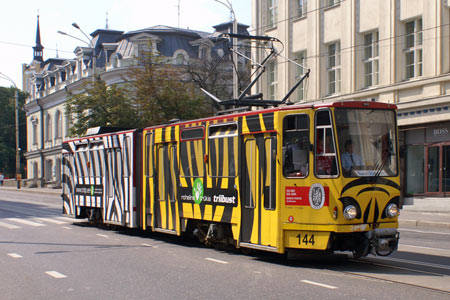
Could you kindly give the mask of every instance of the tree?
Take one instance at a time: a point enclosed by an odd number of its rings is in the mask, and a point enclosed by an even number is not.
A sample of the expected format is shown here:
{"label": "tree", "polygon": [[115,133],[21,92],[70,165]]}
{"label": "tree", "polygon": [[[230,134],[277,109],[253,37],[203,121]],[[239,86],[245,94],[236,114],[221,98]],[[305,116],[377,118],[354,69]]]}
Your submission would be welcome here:
{"label": "tree", "polygon": [[71,92],[66,103],[66,112],[71,116],[72,124],[70,131],[70,135],[75,136],[83,136],[88,128],[100,126],[105,126],[131,128],[138,127],[140,124],[137,118],[137,112],[132,102],[129,101],[127,88],[116,85],[107,86],[105,82],[98,77],[93,81],[84,83],[84,92],[76,94]]}
{"label": "tree", "polygon": [[141,127],[149,126],[167,123],[173,119],[187,120],[201,118],[212,114],[213,109],[203,95],[196,93],[195,86],[185,78],[183,71],[180,67],[171,65],[163,62],[161,58],[157,57],[150,52],[143,53],[139,59],[139,65],[132,68],[129,75],[131,80],[130,85],[134,95],[133,101],[138,109],[139,118],[141,121]]}
{"label": "tree", "polygon": [[[205,55],[198,59],[191,59],[185,62],[184,71],[196,87],[203,88],[221,100],[228,100],[233,98],[233,73],[237,67],[238,87],[238,91],[243,91],[250,82],[251,78],[250,69],[251,67],[249,62],[243,63],[241,58],[239,63],[232,61],[232,52],[228,49],[229,45],[228,41],[219,40],[211,50],[210,55]],[[244,43],[239,51],[247,56],[251,55],[249,46]],[[214,102],[216,109],[224,109],[217,104]],[[220,49],[223,55],[218,55]]]}
{"label": "tree", "polygon": [[[15,88],[10,88],[0,87],[0,112],[0,171],[4,172],[5,176],[13,177],[16,172],[16,150],[15,127]],[[19,116],[19,149],[26,149],[26,120],[25,111],[21,109],[23,107],[27,94],[19,91],[18,103],[19,109],[18,112]],[[24,163],[23,155],[21,150],[20,154],[21,166],[21,173],[23,173]]]}

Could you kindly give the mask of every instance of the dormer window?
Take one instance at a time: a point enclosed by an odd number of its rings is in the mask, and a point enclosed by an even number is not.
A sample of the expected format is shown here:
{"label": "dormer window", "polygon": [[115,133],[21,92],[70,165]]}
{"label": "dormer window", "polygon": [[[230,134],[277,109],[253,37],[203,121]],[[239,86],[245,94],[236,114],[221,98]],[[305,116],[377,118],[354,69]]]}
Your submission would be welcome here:
{"label": "dormer window", "polygon": [[186,51],[182,49],[179,49],[175,51],[173,57],[173,64],[176,65],[180,65],[187,64],[189,57]]}

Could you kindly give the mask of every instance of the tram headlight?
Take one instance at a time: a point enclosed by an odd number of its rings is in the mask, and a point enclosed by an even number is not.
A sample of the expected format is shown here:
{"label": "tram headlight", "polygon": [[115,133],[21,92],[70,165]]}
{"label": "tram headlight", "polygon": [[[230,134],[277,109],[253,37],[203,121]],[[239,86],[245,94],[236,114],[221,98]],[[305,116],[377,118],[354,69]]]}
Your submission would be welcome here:
{"label": "tram headlight", "polygon": [[391,218],[392,218],[396,217],[399,213],[399,210],[397,205],[393,203],[392,203],[388,205],[386,209],[386,215]]}
{"label": "tram headlight", "polygon": [[349,205],[345,207],[343,213],[344,217],[348,220],[350,220],[354,219],[357,215],[357,208],[353,205]]}

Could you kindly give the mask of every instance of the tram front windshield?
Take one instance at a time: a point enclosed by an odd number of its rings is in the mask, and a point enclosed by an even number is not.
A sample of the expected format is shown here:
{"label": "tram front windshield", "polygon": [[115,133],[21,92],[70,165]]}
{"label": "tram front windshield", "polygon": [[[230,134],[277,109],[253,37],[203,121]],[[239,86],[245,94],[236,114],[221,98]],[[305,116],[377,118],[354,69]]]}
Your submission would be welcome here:
{"label": "tram front windshield", "polygon": [[395,114],[393,110],[370,109],[336,108],[335,114],[337,138],[339,145],[341,166],[344,177],[396,176],[398,171],[397,164],[397,160]]}

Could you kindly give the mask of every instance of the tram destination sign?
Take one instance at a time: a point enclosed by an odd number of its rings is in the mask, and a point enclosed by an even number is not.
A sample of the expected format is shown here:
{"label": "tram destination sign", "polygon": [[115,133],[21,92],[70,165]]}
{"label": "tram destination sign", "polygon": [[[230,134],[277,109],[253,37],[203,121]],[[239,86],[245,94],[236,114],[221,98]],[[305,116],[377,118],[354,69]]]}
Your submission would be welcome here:
{"label": "tram destination sign", "polygon": [[103,185],[96,185],[82,184],[79,184],[75,185],[75,195],[86,196],[90,196],[99,197],[103,196]]}

